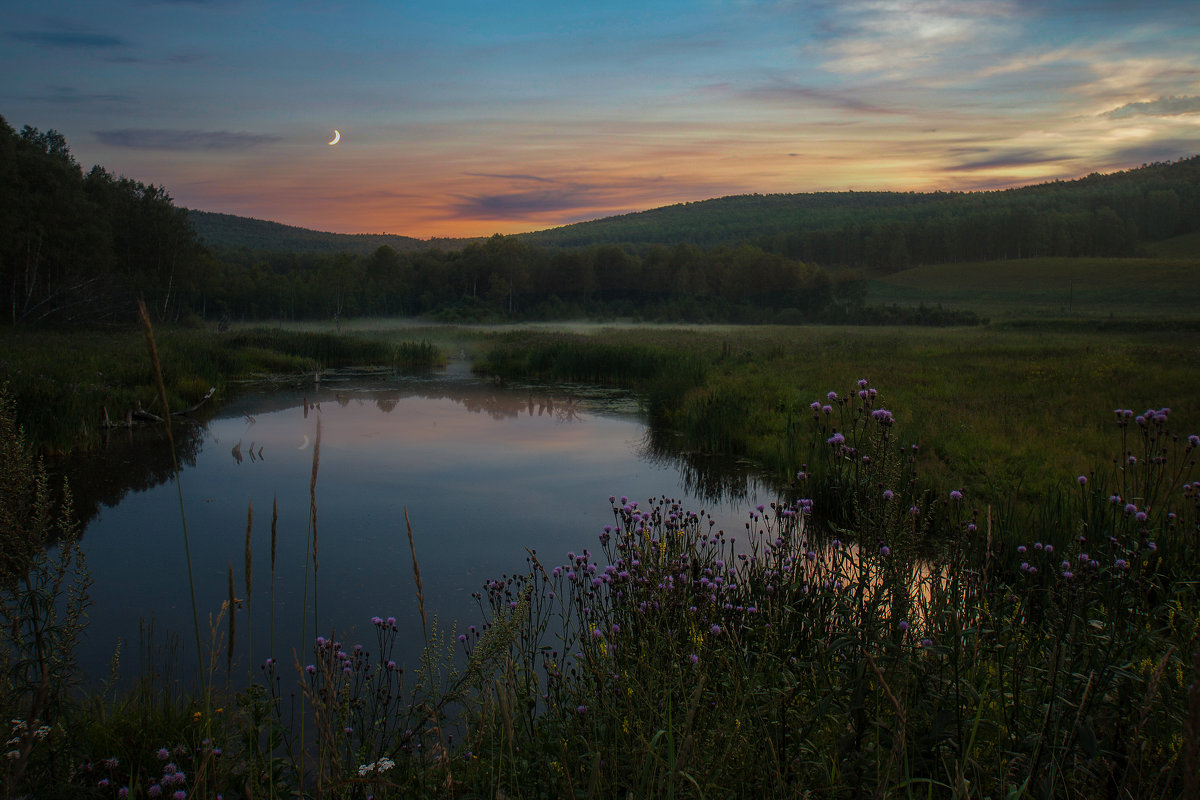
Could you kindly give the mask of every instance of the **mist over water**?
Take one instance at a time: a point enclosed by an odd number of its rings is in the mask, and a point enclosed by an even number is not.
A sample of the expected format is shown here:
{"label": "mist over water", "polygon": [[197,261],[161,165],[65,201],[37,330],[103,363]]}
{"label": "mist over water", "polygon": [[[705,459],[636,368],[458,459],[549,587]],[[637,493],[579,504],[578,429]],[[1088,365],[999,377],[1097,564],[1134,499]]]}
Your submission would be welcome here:
{"label": "mist over water", "polygon": [[[395,617],[406,646],[401,656],[414,667],[423,637],[405,516],[411,521],[427,617],[448,633],[483,621],[472,595],[488,579],[525,570],[529,549],[549,565],[565,558],[567,551],[599,550],[597,537],[612,518],[608,497],[625,495],[646,507],[655,497],[674,497],[690,510],[706,510],[727,532],[742,533],[748,510],[775,497],[747,474],[672,454],[661,436],[650,437],[635,397],[589,387],[503,386],[474,378],[461,363],[433,375],[365,380],[324,376],[320,384],[250,389],[225,405],[202,426],[177,434],[185,454],[180,478],[202,631],[227,599],[231,568],[238,600],[235,675],[269,657],[305,663],[316,634],[370,647],[374,640],[371,616]],[[88,630],[79,655],[86,674],[102,680],[119,639],[123,641],[123,679],[135,672],[140,623],[153,621],[160,647],[173,632],[186,652],[194,641],[179,499],[175,482],[161,470],[165,442],[152,436],[141,442],[115,441],[90,472],[100,489],[80,488],[89,521],[82,542],[94,580]],[[316,484],[316,576],[313,580],[309,495],[319,434]],[[278,507],[272,631],[271,519],[273,503]],[[251,507],[251,589],[246,587],[246,530]],[[120,472],[128,473],[129,486],[117,487]]]}

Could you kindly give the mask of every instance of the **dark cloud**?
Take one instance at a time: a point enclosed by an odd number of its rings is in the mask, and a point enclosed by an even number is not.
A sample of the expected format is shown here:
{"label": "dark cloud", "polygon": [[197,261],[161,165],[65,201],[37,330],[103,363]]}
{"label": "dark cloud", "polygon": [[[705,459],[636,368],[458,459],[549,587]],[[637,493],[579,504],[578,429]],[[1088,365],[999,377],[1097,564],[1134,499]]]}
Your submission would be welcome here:
{"label": "dark cloud", "polygon": [[1015,150],[995,152],[985,149],[971,151],[960,151],[959,155],[964,155],[968,152],[981,152],[980,157],[962,161],[949,167],[950,170],[961,171],[984,170],[1058,162],[1071,157],[1053,153],[1049,153],[1037,150]]}
{"label": "dark cloud", "polygon": [[747,98],[791,102],[801,102],[859,112],[872,114],[891,115],[904,113],[903,111],[863,101],[848,95],[785,82],[775,82],[770,84],[736,91],[739,95]]}
{"label": "dark cloud", "polygon": [[1105,113],[1107,117],[1124,118],[1142,115],[1159,116],[1173,116],[1200,112],[1200,96],[1167,96],[1152,101],[1129,103]]}
{"label": "dark cloud", "polygon": [[131,44],[128,40],[115,36],[103,34],[69,31],[38,30],[9,33],[8,38],[17,41],[37,46],[66,49],[103,50],[126,47]]}
{"label": "dark cloud", "polygon": [[1200,141],[1193,139],[1166,139],[1121,149],[1113,153],[1112,159],[1113,163],[1119,165],[1152,163],[1170,161],[1195,155],[1200,154]]}
{"label": "dark cloud", "polygon": [[172,65],[193,63],[206,60],[208,57],[195,53],[183,53],[159,58],[152,58],[141,56],[123,55],[107,57],[104,60],[110,63],[141,65]]}
{"label": "dark cloud", "polygon": [[71,105],[131,105],[136,102],[131,95],[81,92],[72,86],[54,86],[39,94],[26,95],[24,99],[35,102]]}
{"label": "dark cloud", "polygon": [[555,189],[477,195],[465,197],[453,206],[453,210],[462,216],[492,219],[521,219],[529,216],[589,208],[594,205],[594,198],[587,187],[564,187]]}
{"label": "dark cloud", "polygon": [[469,176],[513,180],[522,180],[543,183],[559,183],[556,180],[539,176],[526,174],[513,174],[491,173],[469,172],[464,174]]}
{"label": "dark cloud", "polygon": [[210,131],[155,129],[115,129],[92,132],[99,141],[110,146],[134,149],[150,149],[180,151],[246,150],[265,144],[280,141],[281,137],[271,135],[239,133],[224,131]]}

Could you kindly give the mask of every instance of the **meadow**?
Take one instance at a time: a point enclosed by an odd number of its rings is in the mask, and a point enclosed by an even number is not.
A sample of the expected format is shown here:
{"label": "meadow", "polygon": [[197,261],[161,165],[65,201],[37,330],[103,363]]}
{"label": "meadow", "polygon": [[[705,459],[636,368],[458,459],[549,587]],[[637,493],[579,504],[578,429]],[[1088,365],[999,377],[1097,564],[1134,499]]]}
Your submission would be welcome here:
{"label": "meadow", "polygon": [[[6,566],[3,710],[12,725],[0,770],[7,796],[182,797],[1160,797],[1200,791],[1199,595],[1200,475],[1196,475],[1200,335],[1181,325],[1107,326],[1106,316],[1041,318],[993,322],[973,328],[733,327],[610,325],[458,328],[365,321],[244,332],[158,331],[162,389],[139,334],[113,333],[92,339],[9,336],[10,399],[0,417],[10,529],[26,545]],[[226,607],[200,610],[178,653],[145,646],[136,690],[77,689],[67,653],[85,618],[86,585],[60,501],[35,458],[35,445],[60,447],[95,417],[96,404],[187,405],[210,384],[232,392],[234,374],[304,372],[336,363],[398,363],[407,352],[428,363],[462,352],[492,375],[618,384],[639,391],[655,427],[690,453],[731,455],[754,463],[780,487],[777,503],[747,510],[746,530],[714,531],[704,516],[667,498],[612,497],[613,522],[602,531],[580,531],[572,553],[530,554],[526,573],[496,577],[479,588],[480,619],[452,629],[430,617],[423,662],[402,672],[391,659],[397,632],[386,616],[372,618],[373,641],[341,642],[331,631],[304,651],[248,663],[238,617],[270,613],[271,586],[253,586],[231,565]],[[193,687],[170,679],[181,658],[196,660],[205,680]],[[73,402],[54,424],[38,422],[29,409],[62,406]],[[395,601],[423,606],[413,530],[418,596]],[[271,557],[248,548],[231,563]]]}

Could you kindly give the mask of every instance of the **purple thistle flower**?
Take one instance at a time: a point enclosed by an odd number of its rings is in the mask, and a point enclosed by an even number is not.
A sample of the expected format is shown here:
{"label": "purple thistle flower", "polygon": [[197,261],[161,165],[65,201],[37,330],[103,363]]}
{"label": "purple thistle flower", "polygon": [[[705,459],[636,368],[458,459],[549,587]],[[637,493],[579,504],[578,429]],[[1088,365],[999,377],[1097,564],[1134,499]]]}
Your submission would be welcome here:
{"label": "purple thistle flower", "polygon": [[901,620],[898,624],[899,630],[906,633],[909,628],[909,623],[905,620]]}
{"label": "purple thistle flower", "polygon": [[921,642],[921,646],[927,649],[932,648],[933,644],[932,640],[928,638],[924,638]]}
{"label": "purple thistle flower", "polygon": [[949,496],[952,501],[960,501],[963,499],[963,495],[961,491],[957,490],[952,490]]}
{"label": "purple thistle flower", "polygon": [[315,674],[316,670],[315,665],[310,664],[305,667],[306,674],[312,675]]}
{"label": "purple thistle flower", "polygon": [[885,501],[889,501],[893,499],[894,493],[889,489],[885,489],[882,496]]}
{"label": "purple thistle flower", "polygon": [[814,411],[821,411],[821,405],[820,401],[814,401],[810,404],[810,408]]}
{"label": "purple thistle flower", "polygon": [[826,415],[831,415],[833,408],[829,405],[824,405],[821,409],[822,413]]}
{"label": "purple thistle flower", "polygon": [[149,798],[156,798],[160,797],[162,793],[162,789],[160,785],[156,783],[149,785],[147,790],[147,794]]}
{"label": "purple thistle flower", "polygon": [[170,756],[169,751],[165,748],[160,748],[156,753],[158,759],[163,761],[167,760]]}
{"label": "purple thistle flower", "polygon": [[720,625],[715,624],[711,626],[710,631],[713,635],[719,635],[722,631]]}
{"label": "purple thistle flower", "polygon": [[833,402],[837,401],[838,397],[836,392],[831,391],[826,395],[828,401]]}
{"label": "purple thistle flower", "polygon": [[588,709],[586,705],[579,705],[576,710],[578,714],[585,714]]}
{"label": "purple thistle flower", "polygon": [[694,665],[698,663],[699,660],[698,655],[693,653],[689,655],[689,662]]}
{"label": "purple thistle flower", "polygon": [[382,626],[384,621],[381,617],[377,616],[373,616],[371,619],[371,623],[375,626]]}
{"label": "purple thistle flower", "polygon": [[1135,515],[1135,519],[1139,522],[1146,522],[1147,518],[1148,518],[1146,512],[1142,511],[1138,511]]}
{"label": "purple thistle flower", "polygon": [[175,791],[172,796],[172,800],[186,800],[187,795],[185,790],[180,789]]}
{"label": "purple thistle flower", "polygon": [[1132,503],[1128,503],[1124,506],[1124,510],[1126,514],[1133,514],[1139,510],[1136,505]]}
{"label": "purple thistle flower", "polygon": [[886,545],[880,546],[880,554],[885,557],[890,555],[890,548]]}
{"label": "purple thistle flower", "polygon": [[841,445],[846,442],[844,435],[839,432],[835,432],[827,441],[827,444],[834,446]]}
{"label": "purple thistle flower", "polygon": [[1200,447],[1200,436],[1193,434],[1188,437],[1188,445],[1193,448]]}
{"label": "purple thistle flower", "polygon": [[1080,486],[1085,486],[1088,482],[1088,478],[1084,474],[1077,477],[1077,481]]}

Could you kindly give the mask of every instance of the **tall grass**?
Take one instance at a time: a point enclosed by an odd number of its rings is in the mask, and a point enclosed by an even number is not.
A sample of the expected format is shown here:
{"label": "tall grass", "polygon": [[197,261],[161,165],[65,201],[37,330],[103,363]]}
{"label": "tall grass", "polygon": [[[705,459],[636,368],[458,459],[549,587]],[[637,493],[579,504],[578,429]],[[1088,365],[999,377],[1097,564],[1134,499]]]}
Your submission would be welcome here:
{"label": "tall grass", "polygon": [[[611,498],[612,522],[564,554],[529,553],[526,571],[487,580],[478,593],[481,619],[457,632],[428,622],[424,657],[409,670],[396,663],[396,620],[375,615],[366,641],[350,642],[320,628],[315,608],[317,453],[314,449],[309,518],[314,623],[300,631],[301,644],[276,657],[276,641],[243,690],[197,687],[176,701],[158,702],[145,693],[62,708],[51,746],[16,730],[28,752],[1,764],[10,794],[45,795],[77,787],[104,797],[170,795],[365,797],[1143,797],[1178,796],[1195,784],[1200,730],[1200,596],[1195,581],[1200,562],[1200,440],[1179,408],[1115,403],[1093,425],[1112,455],[1044,481],[1054,488],[1033,505],[1010,482],[976,490],[961,460],[922,469],[942,452],[936,438],[914,437],[914,413],[874,378],[830,388],[790,388],[762,374],[764,363],[796,363],[786,340],[769,347],[729,339],[680,364],[663,341],[596,352],[576,342],[555,344],[540,369],[623,370],[628,382],[653,381],[656,368],[673,372],[675,414],[707,402],[713,449],[759,447],[754,429],[785,425],[774,446],[791,484],[776,502],[747,509],[744,529],[719,531],[705,515],[668,498]],[[210,622],[204,670],[253,656],[234,636],[235,616],[274,612],[235,597],[230,566],[230,598]],[[32,679],[3,693],[5,714],[37,695]],[[407,524],[414,574],[421,529]],[[739,426],[727,406],[745,402],[748,422]],[[252,561],[252,512],[248,510],[246,564]],[[129,735],[132,720],[145,720],[145,735]],[[1070,438],[1030,442],[1031,450]]]}

